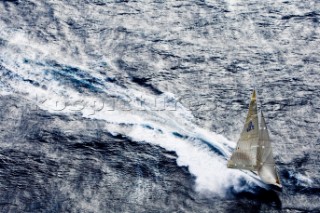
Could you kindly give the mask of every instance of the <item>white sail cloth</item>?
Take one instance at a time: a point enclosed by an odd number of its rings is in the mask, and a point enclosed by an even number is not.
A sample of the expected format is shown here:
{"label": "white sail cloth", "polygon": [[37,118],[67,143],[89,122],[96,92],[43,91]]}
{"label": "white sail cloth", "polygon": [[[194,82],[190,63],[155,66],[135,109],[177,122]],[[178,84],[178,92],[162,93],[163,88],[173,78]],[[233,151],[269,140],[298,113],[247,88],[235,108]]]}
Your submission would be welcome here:
{"label": "white sail cloth", "polygon": [[256,93],[257,92],[253,91],[246,120],[235,150],[231,156],[228,162],[228,168],[242,169],[246,170],[257,171],[261,179],[265,182],[269,184],[273,184],[281,187],[279,177],[276,170],[275,163],[273,156],[271,144],[267,127],[266,126],[264,117],[261,111],[261,122],[260,126],[257,112]]}
{"label": "white sail cloth", "polygon": [[260,130],[259,145],[257,158],[258,162],[257,169],[259,175],[262,180],[267,183],[270,184],[280,185],[280,180],[276,170],[275,163],[273,156],[271,143],[267,127],[265,123],[265,121],[262,111],[261,114],[261,119]]}

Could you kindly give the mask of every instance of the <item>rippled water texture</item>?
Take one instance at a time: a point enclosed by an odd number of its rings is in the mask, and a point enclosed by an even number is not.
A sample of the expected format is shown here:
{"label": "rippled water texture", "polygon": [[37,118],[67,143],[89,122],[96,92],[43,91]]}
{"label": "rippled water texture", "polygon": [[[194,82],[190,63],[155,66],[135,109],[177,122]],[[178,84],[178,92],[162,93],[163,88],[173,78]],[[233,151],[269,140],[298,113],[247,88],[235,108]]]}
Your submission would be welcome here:
{"label": "rippled water texture", "polygon": [[[245,1],[241,0],[217,1],[167,1],[75,0],[71,1],[35,0],[1,0],[0,6],[0,212],[213,212],[318,212],[320,207],[319,157],[320,85],[319,65],[320,1]],[[233,150],[241,130],[247,112],[250,95],[253,88],[257,88],[259,109],[263,109],[272,140],[274,155],[283,186],[283,192],[274,192],[252,174],[226,168],[226,161]]]}

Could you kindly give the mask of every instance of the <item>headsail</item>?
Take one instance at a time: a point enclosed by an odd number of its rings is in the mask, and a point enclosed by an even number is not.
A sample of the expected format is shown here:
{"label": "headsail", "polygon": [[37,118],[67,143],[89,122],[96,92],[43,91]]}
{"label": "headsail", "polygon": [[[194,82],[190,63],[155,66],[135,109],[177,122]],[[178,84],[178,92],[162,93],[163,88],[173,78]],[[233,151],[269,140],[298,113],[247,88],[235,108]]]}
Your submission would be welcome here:
{"label": "headsail", "polygon": [[252,95],[250,104],[249,109],[244,127],[240,136],[240,138],[237,144],[235,152],[233,153],[228,162],[228,167],[231,168],[243,169],[252,170],[256,170],[257,164],[257,155],[259,136],[259,128],[257,111],[256,94],[255,89]]}
{"label": "headsail", "polygon": [[261,120],[260,129],[259,146],[257,155],[258,163],[258,173],[260,177],[263,181],[267,183],[276,185],[281,186],[279,177],[275,166],[275,162],[273,156],[271,144],[268,131],[262,111],[261,112]]}

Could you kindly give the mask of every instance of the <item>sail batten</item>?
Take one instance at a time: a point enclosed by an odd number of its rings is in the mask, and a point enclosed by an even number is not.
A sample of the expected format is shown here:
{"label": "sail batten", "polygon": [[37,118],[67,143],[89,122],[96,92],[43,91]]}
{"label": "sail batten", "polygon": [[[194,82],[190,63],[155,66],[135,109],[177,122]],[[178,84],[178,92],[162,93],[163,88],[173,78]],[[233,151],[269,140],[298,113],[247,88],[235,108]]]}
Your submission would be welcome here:
{"label": "sail batten", "polygon": [[268,130],[265,121],[262,111],[261,112],[261,123],[259,124],[257,109],[256,94],[255,89],[252,94],[248,112],[243,129],[241,133],[235,150],[231,156],[228,162],[228,168],[240,169],[246,170],[257,171],[261,179],[266,183],[275,185],[281,187],[280,180],[275,166],[275,162],[273,156],[272,148]]}

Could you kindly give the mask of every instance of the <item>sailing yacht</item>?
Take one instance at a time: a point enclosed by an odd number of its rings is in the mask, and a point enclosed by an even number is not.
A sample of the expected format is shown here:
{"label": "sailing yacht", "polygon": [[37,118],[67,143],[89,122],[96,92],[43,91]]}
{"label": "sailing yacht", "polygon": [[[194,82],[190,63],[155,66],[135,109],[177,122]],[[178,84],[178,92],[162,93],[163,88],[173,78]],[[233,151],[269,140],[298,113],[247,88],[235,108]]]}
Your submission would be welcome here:
{"label": "sailing yacht", "polygon": [[251,101],[249,106],[249,110],[247,115],[245,123],[235,150],[231,156],[228,162],[227,167],[236,169],[245,170],[249,170],[259,175],[262,181],[268,184],[275,186],[280,189],[282,188],[280,181],[279,176],[276,169],[272,151],[271,143],[268,131],[262,111],[260,117],[260,124],[259,121],[257,109],[256,94],[255,89],[252,94]]}

